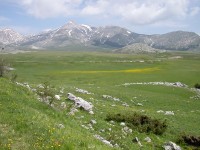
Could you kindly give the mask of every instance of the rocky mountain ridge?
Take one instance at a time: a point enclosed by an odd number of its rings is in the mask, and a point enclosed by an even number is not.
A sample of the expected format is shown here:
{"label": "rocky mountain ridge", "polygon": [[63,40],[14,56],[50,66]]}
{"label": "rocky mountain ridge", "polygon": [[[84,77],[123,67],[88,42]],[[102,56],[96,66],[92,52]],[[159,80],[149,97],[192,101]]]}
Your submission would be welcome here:
{"label": "rocky mountain ridge", "polygon": [[168,50],[189,50],[196,49],[200,48],[200,36],[195,33],[191,32],[181,31],[177,31],[164,34],[156,35],[150,35],[140,34],[136,33],[124,28],[116,26],[94,27],[82,24],[77,24],[73,21],[69,21],[68,23],[64,25],[57,29],[37,34],[32,36],[26,37],[10,29],[0,30],[0,43],[10,46],[24,49],[28,48],[35,49],[53,49],[64,48],[71,45],[93,46],[100,47],[109,47],[113,49],[121,48],[130,45],[138,43],[148,45],[145,48],[149,47],[153,49]]}
{"label": "rocky mountain ridge", "polygon": [[24,38],[24,36],[13,30],[8,28],[9,29],[0,29],[0,43],[7,45],[7,44],[16,43],[22,41]]}

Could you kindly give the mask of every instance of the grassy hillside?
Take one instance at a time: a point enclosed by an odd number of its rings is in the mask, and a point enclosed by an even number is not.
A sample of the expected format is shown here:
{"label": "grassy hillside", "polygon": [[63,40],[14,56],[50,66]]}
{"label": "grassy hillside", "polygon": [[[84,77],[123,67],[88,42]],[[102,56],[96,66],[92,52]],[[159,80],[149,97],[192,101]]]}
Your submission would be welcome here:
{"label": "grassy hillside", "polygon": [[[92,134],[87,131],[82,129],[76,122],[73,117],[67,117],[65,113],[61,111],[55,110],[51,107],[43,103],[39,102],[33,94],[33,93],[23,87],[18,86],[15,84],[11,83],[7,80],[1,78],[0,81],[0,145],[1,150],[5,149],[20,150],[35,149],[39,150],[48,149],[61,149],[65,150],[70,149],[110,149],[103,144],[95,139]],[[63,124],[66,128],[59,128],[58,125]]]}
{"label": "grassy hillside", "polygon": [[[5,80],[1,80],[1,106],[3,115],[1,115],[2,133],[1,143],[5,148],[9,143],[9,138],[16,142],[11,146],[15,147],[24,145],[24,149],[28,149],[39,143],[39,147],[45,146],[52,148],[52,142],[62,146],[57,149],[109,149],[104,145],[95,139],[92,135],[99,135],[109,141],[114,145],[119,145],[119,149],[139,149],[140,147],[137,143],[133,142],[136,136],[141,142],[144,149],[161,149],[164,143],[170,141],[176,142],[182,134],[200,135],[200,120],[198,119],[200,116],[200,99],[197,97],[198,93],[191,89],[195,83],[199,83],[200,69],[200,55],[197,53],[169,53],[142,55],[133,55],[90,52],[71,52],[55,51],[45,52],[39,52],[11,55],[12,54],[4,55],[4,58],[11,62],[18,76],[18,82],[28,82],[33,89],[38,85],[46,81],[55,86],[57,90],[63,88],[65,94],[61,94],[61,101],[52,102],[55,106],[59,106],[61,102],[66,102],[67,106],[66,110],[61,110],[57,107],[53,108],[37,100],[30,91],[12,84]],[[161,135],[154,134],[153,132],[142,132],[140,127],[136,126],[131,127],[132,132],[127,134],[121,123],[116,121],[112,122],[106,121],[106,118],[118,114],[123,114],[128,117],[136,112],[141,115],[145,115],[153,119],[166,120],[167,126],[167,130]],[[85,111],[79,110],[74,116],[66,115],[70,110],[73,105],[69,100],[66,100],[66,93],[72,93],[90,102],[94,105],[94,116]],[[178,81],[189,86],[187,87],[181,87],[161,85],[143,84],[153,82],[166,82],[173,83]],[[84,94],[77,91],[77,88],[86,90],[94,94]],[[96,120],[97,123],[91,129],[89,125],[91,120]],[[57,124],[65,124],[65,129],[56,129]],[[165,111],[172,111],[175,115],[165,115]],[[152,141],[150,144],[143,139],[150,137]],[[181,147],[188,149],[188,146],[180,143]],[[102,95],[107,95],[112,96],[107,98]],[[3,130],[9,130],[4,132]]]}

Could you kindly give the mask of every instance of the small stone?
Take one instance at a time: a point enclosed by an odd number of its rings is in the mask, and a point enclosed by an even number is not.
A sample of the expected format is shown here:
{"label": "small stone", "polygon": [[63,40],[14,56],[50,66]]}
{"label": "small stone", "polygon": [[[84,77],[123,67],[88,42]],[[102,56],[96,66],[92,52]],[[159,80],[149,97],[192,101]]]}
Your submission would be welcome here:
{"label": "small stone", "polygon": [[89,114],[93,115],[95,113],[93,111],[89,111]]}
{"label": "small stone", "polygon": [[114,147],[119,148],[119,145],[116,143],[114,146]]}
{"label": "small stone", "polygon": [[134,142],[138,142],[139,140],[136,136],[132,141]]}
{"label": "small stone", "polygon": [[165,150],[181,150],[181,147],[170,141],[166,143],[165,143],[163,147]]}
{"label": "small stone", "polygon": [[123,122],[120,123],[121,126],[125,126],[125,123]]}
{"label": "small stone", "polygon": [[93,125],[97,123],[96,120],[92,120],[89,122]]}
{"label": "small stone", "polygon": [[60,129],[62,129],[66,127],[62,124],[58,124],[57,127]]}
{"label": "small stone", "polygon": [[136,142],[137,142],[140,147],[142,147],[143,146],[137,137],[134,137],[136,138],[131,141]]}
{"label": "small stone", "polygon": [[60,106],[61,108],[65,109],[66,107],[66,103],[64,102],[62,102]]}
{"label": "small stone", "polygon": [[105,132],[105,129],[100,129],[100,132]]}
{"label": "small stone", "polygon": [[81,125],[82,127],[88,130],[90,128],[86,126],[84,126],[86,125]]}
{"label": "small stone", "polygon": [[174,115],[174,112],[172,111],[167,111],[166,110],[165,115]]}
{"label": "small stone", "polygon": [[109,122],[112,124],[116,123],[112,120]]}
{"label": "small stone", "polygon": [[143,140],[149,143],[151,142],[151,138],[147,137]]}
{"label": "small stone", "polygon": [[122,130],[126,133],[132,133],[132,129],[130,129],[130,128],[126,126],[126,128],[125,126]]}
{"label": "small stone", "polygon": [[139,103],[137,103],[137,106],[143,106],[143,104]]}
{"label": "small stone", "polygon": [[53,97],[57,100],[60,100],[60,98],[61,100],[60,95],[56,95]]}
{"label": "small stone", "polygon": [[164,111],[162,110],[158,110],[157,113],[164,113]]}

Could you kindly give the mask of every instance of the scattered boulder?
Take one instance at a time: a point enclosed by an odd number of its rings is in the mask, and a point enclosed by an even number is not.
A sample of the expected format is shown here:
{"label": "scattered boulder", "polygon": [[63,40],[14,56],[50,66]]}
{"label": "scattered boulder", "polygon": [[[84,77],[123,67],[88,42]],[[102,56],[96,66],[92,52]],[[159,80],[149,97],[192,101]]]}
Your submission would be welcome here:
{"label": "scattered boulder", "polygon": [[95,138],[101,141],[107,145],[111,147],[112,147],[114,146],[110,143],[111,142],[104,139],[104,138],[99,135],[94,135]]}
{"label": "scattered boulder", "polygon": [[166,143],[165,143],[163,147],[165,150],[181,150],[181,147],[170,141]]}
{"label": "scattered boulder", "polygon": [[132,129],[128,128],[130,127],[125,126],[122,130],[126,133],[132,133]]}
{"label": "scattered boulder", "polygon": [[71,108],[69,113],[67,114],[70,115],[74,115],[76,114],[74,113],[79,111],[75,108]]}
{"label": "scattered boulder", "polygon": [[173,82],[175,83],[171,82],[137,82],[135,83],[127,83],[123,84],[124,86],[137,85],[158,85],[169,86],[174,87],[187,88],[188,86],[187,85],[180,82]]}
{"label": "scattered boulder", "polygon": [[87,91],[88,90],[84,90],[82,89],[76,88],[76,92],[78,92],[84,94],[89,94],[87,95],[92,94],[94,94]]}
{"label": "scattered boulder", "polygon": [[121,104],[126,107],[128,107],[130,106],[126,103]]}
{"label": "scattered boulder", "polygon": [[71,93],[68,93],[67,96],[69,100],[75,101],[76,100],[76,96]]}
{"label": "scattered boulder", "polygon": [[109,95],[103,95],[102,97],[105,99],[110,99],[116,101],[120,101],[120,99],[115,97],[113,97]]}
{"label": "scattered boulder", "polygon": [[79,97],[77,97],[74,95],[70,93],[68,93],[68,99],[74,101],[75,102],[75,106],[79,108],[82,108],[87,111],[91,114],[94,114],[92,110],[93,106],[91,103],[86,101]]}

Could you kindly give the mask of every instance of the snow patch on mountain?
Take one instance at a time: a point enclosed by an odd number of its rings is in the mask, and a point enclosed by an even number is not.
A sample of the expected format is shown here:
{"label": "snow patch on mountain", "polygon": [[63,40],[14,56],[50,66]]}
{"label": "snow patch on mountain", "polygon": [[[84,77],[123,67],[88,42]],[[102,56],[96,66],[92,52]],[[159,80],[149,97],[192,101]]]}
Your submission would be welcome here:
{"label": "snow patch on mountain", "polygon": [[71,36],[71,34],[72,30],[68,31],[69,36]]}
{"label": "snow patch on mountain", "polygon": [[90,31],[92,31],[92,28],[90,26],[83,24],[81,25],[84,27],[85,27]]}

